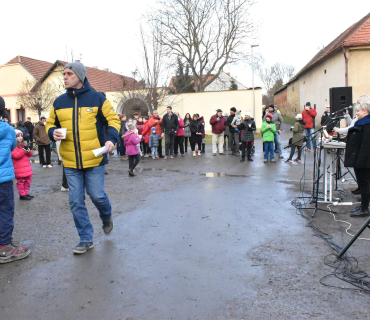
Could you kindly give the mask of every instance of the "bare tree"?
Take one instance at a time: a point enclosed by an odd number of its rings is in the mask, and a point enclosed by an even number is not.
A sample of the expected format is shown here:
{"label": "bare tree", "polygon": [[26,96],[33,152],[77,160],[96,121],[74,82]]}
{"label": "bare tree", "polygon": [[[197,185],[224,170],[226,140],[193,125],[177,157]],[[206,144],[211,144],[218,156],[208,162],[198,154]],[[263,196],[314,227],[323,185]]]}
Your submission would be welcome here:
{"label": "bare tree", "polygon": [[273,72],[275,80],[276,81],[280,79],[283,83],[286,83],[292,78],[295,73],[295,69],[292,65],[288,65],[283,63],[275,63],[271,68]]}
{"label": "bare tree", "polygon": [[275,69],[266,63],[265,59],[261,57],[256,65],[256,72],[261,80],[265,90],[268,92],[270,91],[276,81],[276,78]]}
{"label": "bare tree", "polygon": [[123,82],[122,85],[122,89],[116,95],[119,103],[118,108],[123,110],[123,104],[129,108],[129,109],[138,111],[143,109],[143,103],[146,105],[147,111],[151,112],[158,109],[168,94],[168,88],[166,84],[170,76],[171,68],[163,53],[163,44],[158,40],[161,36],[157,29],[152,29],[149,33],[140,28],[140,43],[142,54],[142,68],[137,68],[132,72],[132,76],[135,81],[130,84]]}
{"label": "bare tree", "polygon": [[55,89],[50,84],[36,85],[36,80],[31,80],[27,79],[23,81],[21,86],[17,93],[17,104],[23,108],[36,112],[38,114],[39,118],[43,112],[48,111],[51,107],[54,101],[57,96]]}
{"label": "bare tree", "polygon": [[196,92],[202,91],[219,76],[225,65],[235,63],[241,59],[246,58],[244,46],[251,37],[254,28],[249,16],[250,9],[255,0],[158,0],[159,9],[149,14],[149,22],[155,26],[159,35],[158,41],[163,45],[164,54],[181,58],[189,65],[193,75]]}

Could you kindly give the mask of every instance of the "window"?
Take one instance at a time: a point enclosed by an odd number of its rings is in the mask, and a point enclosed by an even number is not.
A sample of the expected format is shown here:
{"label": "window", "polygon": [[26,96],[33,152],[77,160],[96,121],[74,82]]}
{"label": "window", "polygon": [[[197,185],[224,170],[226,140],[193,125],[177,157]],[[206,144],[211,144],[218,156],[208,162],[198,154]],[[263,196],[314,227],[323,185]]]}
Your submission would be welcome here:
{"label": "window", "polygon": [[16,121],[23,121],[24,123],[25,119],[25,110],[23,109],[17,109],[17,118],[18,120]]}

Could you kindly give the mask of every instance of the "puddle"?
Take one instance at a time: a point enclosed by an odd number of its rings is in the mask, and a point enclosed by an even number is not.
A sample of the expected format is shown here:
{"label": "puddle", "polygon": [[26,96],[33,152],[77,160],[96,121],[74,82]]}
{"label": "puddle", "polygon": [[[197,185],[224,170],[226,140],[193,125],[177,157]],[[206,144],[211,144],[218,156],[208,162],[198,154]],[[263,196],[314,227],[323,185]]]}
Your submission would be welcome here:
{"label": "puddle", "polygon": [[211,172],[207,172],[209,173],[202,173],[201,175],[208,177],[206,178],[219,177],[243,177],[241,178],[250,177],[247,175],[239,175],[227,174],[224,172],[217,173]]}
{"label": "puddle", "polygon": [[134,171],[137,172],[152,172],[156,171],[171,172],[180,172],[180,170],[175,170],[163,168],[135,168]]}

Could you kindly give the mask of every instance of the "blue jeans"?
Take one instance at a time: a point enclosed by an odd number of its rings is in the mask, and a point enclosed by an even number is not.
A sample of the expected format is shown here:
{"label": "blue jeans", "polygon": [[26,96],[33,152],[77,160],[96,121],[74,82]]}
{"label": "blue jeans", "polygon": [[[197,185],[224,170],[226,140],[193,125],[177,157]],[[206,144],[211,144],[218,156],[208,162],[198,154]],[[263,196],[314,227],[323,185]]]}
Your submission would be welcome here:
{"label": "blue jeans", "polygon": [[0,183],[0,246],[8,244],[12,241],[12,235],[14,227],[14,200],[13,181],[6,182]]}
{"label": "blue jeans", "polygon": [[87,193],[99,212],[100,218],[104,221],[110,220],[111,214],[111,206],[107,195],[104,190],[105,165],[81,170],[69,168],[65,168],[65,173],[68,181],[69,189],[69,202],[77,231],[80,237],[81,242],[93,242],[93,227],[90,221],[87,209],[85,203],[85,188]]}
{"label": "blue jeans", "polygon": [[[311,134],[315,131],[314,128],[310,128],[308,129],[304,129],[304,133],[306,137],[307,136]],[[315,139],[312,140],[313,144],[313,148],[316,149],[317,149],[316,138],[315,136]],[[307,143],[306,148],[310,150],[311,150],[311,141]],[[314,137],[312,136],[308,137],[307,139],[311,140]]]}
{"label": "blue jeans", "polygon": [[158,147],[156,147],[152,146],[151,148],[152,154],[152,158],[158,157]]}
{"label": "blue jeans", "polygon": [[277,131],[275,134],[274,132],[274,138],[277,150],[277,151],[281,156],[282,154],[282,152],[280,139],[280,135]]}
{"label": "blue jeans", "polygon": [[273,141],[271,142],[264,142],[264,159],[266,159],[268,160],[269,153],[270,155],[270,160],[273,159],[274,159],[274,143]]}

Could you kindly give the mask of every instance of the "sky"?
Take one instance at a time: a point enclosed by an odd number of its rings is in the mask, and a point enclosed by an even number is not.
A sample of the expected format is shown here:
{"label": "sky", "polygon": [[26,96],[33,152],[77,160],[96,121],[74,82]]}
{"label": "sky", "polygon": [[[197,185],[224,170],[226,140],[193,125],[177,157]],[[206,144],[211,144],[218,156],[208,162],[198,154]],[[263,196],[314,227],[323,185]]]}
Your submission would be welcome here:
{"label": "sky", "polygon": [[[82,55],[82,61],[86,66],[97,66],[101,69],[108,68],[117,73],[130,76],[132,71],[141,66],[141,58],[139,40],[139,32],[140,24],[145,24],[144,16],[148,9],[155,4],[155,0],[117,1],[107,0],[103,1],[67,0],[60,2],[40,0],[28,1],[20,0],[16,1],[2,0],[0,4],[2,15],[0,22],[1,38],[0,55],[0,66],[18,55],[53,62],[57,60],[70,60],[72,49],[75,60]],[[251,15],[258,29],[258,39],[249,42],[260,46],[255,49],[255,54],[261,54],[265,59],[267,64],[278,62],[293,65],[297,72],[318,52],[320,47],[327,45],[346,29],[370,12],[370,1],[358,0],[347,1],[337,0],[313,0],[309,1],[287,0],[260,0],[251,8]],[[252,87],[252,72],[245,62],[237,65],[227,65],[224,70],[248,87]],[[254,85],[263,86],[257,76]],[[245,46],[245,52],[250,53],[250,46]]]}

